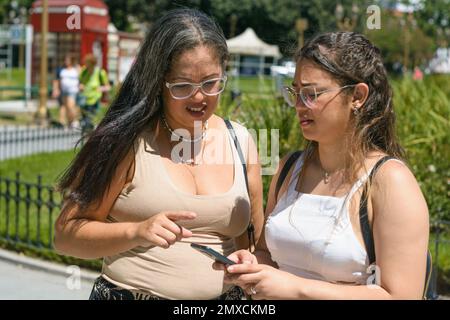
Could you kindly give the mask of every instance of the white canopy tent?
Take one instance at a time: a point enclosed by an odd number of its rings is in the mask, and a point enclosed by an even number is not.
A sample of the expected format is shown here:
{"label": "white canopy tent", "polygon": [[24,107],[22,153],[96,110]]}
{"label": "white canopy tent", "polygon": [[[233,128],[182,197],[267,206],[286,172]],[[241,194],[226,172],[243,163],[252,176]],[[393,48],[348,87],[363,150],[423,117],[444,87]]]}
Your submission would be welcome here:
{"label": "white canopy tent", "polygon": [[228,49],[231,54],[253,55],[262,56],[270,56],[276,58],[281,57],[278,46],[276,45],[270,45],[261,40],[256,34],[252,28],[247,28],[243,33],[233,38],[227,40]]}
{"label": "white canopy tent", "polygon": [[433,73],[450,74],[450,48],[438,48],[433,58],[428,64],[428,66],[427,71]]}
{"label": "white canopy tent", "polygon": [[227,44],[230,54],[234,55],[234,60],[232,63],[232,67],[237,69],[239,72],[240,62],[240,56],[255,56],[259,57],[259,63],[255,64],[254,62],[252,66],[259,68],[259,75],[263,74],[264,69],[265,65],[265,57],[272,57],[275,64],[281,56],[278,45],[271,45],[266,43],[259,38],[258,37],[252,28],[247,28],[243,33],[233,38],[227,40]]}

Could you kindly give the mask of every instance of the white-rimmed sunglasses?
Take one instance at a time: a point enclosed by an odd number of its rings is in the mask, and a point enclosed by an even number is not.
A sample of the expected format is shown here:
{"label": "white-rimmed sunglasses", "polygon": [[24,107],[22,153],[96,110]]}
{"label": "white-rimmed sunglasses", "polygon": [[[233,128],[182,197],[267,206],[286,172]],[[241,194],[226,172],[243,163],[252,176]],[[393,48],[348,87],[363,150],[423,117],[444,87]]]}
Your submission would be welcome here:
{"label": "white-rimmed sunglasses", "polygon": [[182,82],[172,83],[166,82],[165,84],[169,91],[172,97],[179,100],[188,98],[192,96],[197,89],[201,89],[200,90],[203,94],[207,96],[214,96],[220,94],[225,89],[227,78],[226,74],[223,77],[217,78],[208,79],[199,83]]}

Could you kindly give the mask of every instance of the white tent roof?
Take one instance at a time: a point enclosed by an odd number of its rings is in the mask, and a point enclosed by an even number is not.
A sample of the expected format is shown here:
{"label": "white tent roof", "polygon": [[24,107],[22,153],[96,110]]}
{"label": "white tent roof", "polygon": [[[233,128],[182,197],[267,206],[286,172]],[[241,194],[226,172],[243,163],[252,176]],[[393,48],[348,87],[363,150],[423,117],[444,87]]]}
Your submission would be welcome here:
{"label": "white tent roof", "polygon": [[228,49],[231,54],[251,55],[264,56],[270,56],[278,58],[281,57],[278,45],[270,45],[260,40],[252,28],[247,28],[243,33],[231,39],[227,40]]}

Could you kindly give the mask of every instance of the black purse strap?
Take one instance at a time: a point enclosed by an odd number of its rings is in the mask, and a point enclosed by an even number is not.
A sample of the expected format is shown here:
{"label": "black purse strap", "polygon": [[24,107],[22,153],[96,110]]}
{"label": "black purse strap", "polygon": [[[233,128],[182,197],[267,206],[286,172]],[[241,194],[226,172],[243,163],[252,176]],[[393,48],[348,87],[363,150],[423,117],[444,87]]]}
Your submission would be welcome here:
{"label": "black purse strap", "polygon": [[[228,119],[224,119],[224,121],[226,125],[234,143],[236,149],[242,165],[247,192],[250,198],[249,186],[247,172],[246,161],[244,156],[239,142],[234,129],[231,123]],[[249,224],[247,228],[247,232],[249,244],[250,251],[252,247],[255,248],[256,246],[255,236],[254,231],[254,226],[252,222],[252,221],[251,217],[250,220]]]}
{"label": "black purse strap", "polygon": [[289,157],[286,161],[281,171],[276,184],[275,191],[275,200],[279,199],[278,198],[278,195],[282,185],[288,173],[292,166],[301,155],[303,151],[294,151]]}
{"label": "black purse strap", "polygon": [[[362,194],[360,204],[359,212],[360,224],[363,237],[365,245],[369,259],[369,264],[373,264],[376,260],[375,250],[372,229],[370,225],[368,217],[367,202],[367,188],[364,188]],[[379,168],[383,164],[387,161],[391,159],[396,159],[390,156],[385,156],[376,163],[373,168],[368,178],[367,182],[370,186],[374,175]]]}
{"label": "black purse strap", "polygon": [[[369,264],[373,264],[376,260],[375,250],[372,229],[369,224],[367,208],[367,190],[368,189],[364,188],[361,199],[359,214],[362,233],[365,245],[369,259]],[[433,272],[432,259],[431,253],[428,249],[427,252],[426,271],[425,278],[425,284],[423,294],[423,299],[433,300],[438,298],[434,287],[430,285],[430,281]],[[389,156],[385,156],[376,163],[369,176],[367,184],[368,182],[370,185],[374,175],[379,168],[383,164],[387,161],[396,158]]]}

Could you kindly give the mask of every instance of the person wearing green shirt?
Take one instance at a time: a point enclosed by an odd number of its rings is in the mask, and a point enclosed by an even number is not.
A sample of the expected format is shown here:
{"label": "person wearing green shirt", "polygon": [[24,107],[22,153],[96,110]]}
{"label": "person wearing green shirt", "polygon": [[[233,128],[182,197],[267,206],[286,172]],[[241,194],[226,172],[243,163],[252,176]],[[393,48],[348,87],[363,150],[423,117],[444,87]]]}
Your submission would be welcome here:
{"label": "person wearing green shirt", "polygon": [[92,117],[96,114],[100,106],[100,101],[104,92],[108,92],[110,88],[108,81],[106,70],[97,67],[97,59],[92,53],[85,56],[85,65],[81,71],[79,80],[80,82],[79,88],[80,90],[78,102],[81,109],[82,115],[81,124],[82,122],[82,128],[89,130],[93,129]]}

